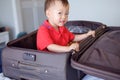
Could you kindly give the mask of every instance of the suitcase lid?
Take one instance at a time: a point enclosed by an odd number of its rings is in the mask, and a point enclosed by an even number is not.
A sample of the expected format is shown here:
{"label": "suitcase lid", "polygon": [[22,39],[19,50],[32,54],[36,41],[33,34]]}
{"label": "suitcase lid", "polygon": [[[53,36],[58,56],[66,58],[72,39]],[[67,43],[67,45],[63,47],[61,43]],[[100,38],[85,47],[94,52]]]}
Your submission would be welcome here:
{"label": "suitcase lid", "polygon": [[[120,79],[120,63],[119,65],[120,59],[120,53],[119,55],[120,49],[120,42],[119,44],[120,38],[120,30],[117,30],[113,31],[109,31],[104,34],[94,42],[92,43],[94,44],[89,45],[88,43],[87,47],[88,45],[90,46],[86,48],[83,52],[84,53],[80,52],[72,55],[71,62],[72,67],[76,69],[81,70],[86,73],[89,74],[100,77],[111,80],[116,80]],[[91,40],[87,42],[89,42],[89,43],[93,40]],[[84,45],[84,47],[81,51],[86,47]]]}

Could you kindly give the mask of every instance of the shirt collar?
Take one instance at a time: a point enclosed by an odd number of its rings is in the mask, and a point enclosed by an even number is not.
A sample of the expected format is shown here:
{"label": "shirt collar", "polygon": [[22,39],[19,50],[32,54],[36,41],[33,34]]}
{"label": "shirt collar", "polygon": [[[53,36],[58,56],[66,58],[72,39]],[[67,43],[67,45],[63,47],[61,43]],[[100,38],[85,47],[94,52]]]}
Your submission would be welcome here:
{"label": "shirt collar", "polygon": [[44,26],[50,29],[51,28],[52,28],[51,24],[47,21],[49,20],[45,20],[43,24]]}

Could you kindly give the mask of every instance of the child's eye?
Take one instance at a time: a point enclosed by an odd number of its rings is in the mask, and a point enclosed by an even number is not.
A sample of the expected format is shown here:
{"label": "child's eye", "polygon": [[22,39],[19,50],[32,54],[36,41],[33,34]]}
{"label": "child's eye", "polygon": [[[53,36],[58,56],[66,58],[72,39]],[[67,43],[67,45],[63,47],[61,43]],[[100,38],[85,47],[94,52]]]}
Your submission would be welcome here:
{"label": "child's eye", "polygon": [[64,14],[67,15],[69,15],[69,13]]}
{"label": "child's eye", "polygon": [[58,12],[58,14],[63,14],[60,12]]}

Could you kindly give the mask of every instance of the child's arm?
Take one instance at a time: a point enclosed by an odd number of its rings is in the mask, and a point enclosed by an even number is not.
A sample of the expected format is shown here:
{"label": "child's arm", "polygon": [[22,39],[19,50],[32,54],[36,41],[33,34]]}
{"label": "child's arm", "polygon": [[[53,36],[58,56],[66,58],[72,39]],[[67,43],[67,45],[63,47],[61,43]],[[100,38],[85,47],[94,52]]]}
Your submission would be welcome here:
{"label": "child's arm", "polygon": [[69,46],[63,46],[55,44],[52,44],[48,45],[47,49],[50,51],[57,52],[68,52],[72,50],[72,49],[78,51],[79,51],[79,44],[77,43],[73,43]]}
{"label": "child's arm", "polygon": [[87,33],[78,35],[75,35],[75,37],[73,41],[80,41],[86,38],[91,35],[94,37],[95,37],[95,31],[88,31]]}
{"label": "child's arm", "polygon": [[[55,44],[51,44],[47,46],[47,48],[49,51],[58,52],[68,52],[72,50],[72,49],[78,51],[79,51],[79,44],[77,43],[73,43],[69,46],[63,46]],[[84,39],[91,35],[94,37],[95,35],[95,31],[89,31],[88,33],[77,35],[75,35],[75,37],[73,41],[79,41]]]}

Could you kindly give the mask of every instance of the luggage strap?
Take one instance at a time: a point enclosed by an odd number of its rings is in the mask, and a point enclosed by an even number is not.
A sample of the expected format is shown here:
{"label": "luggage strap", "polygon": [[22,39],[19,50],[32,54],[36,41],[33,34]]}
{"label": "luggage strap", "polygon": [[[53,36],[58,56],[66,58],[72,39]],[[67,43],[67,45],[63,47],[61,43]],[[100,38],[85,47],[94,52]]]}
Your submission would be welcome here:
{"label": "luggage strap", "polygon": [[99,27],[95,30],[95,37],[92,37],[92,35],[81,41],[79,45],[80,47],[79,51],[78,52],[74,51],[72,52],[76,54],[73,54],[73,57],[75,61],[78,61],[82,54],[84,54],[84,53],[96,40],[106,32],[110,29],[104,25],[103,25]]}

